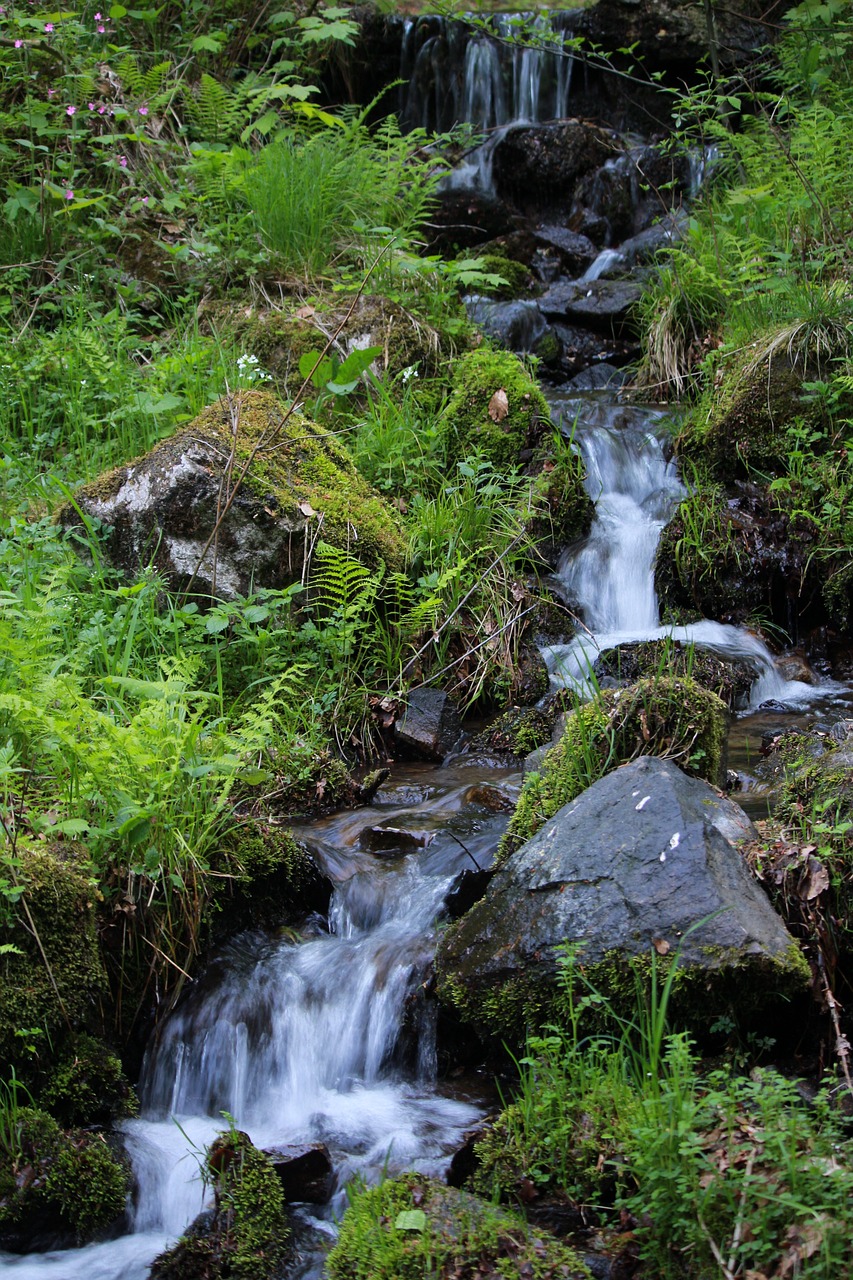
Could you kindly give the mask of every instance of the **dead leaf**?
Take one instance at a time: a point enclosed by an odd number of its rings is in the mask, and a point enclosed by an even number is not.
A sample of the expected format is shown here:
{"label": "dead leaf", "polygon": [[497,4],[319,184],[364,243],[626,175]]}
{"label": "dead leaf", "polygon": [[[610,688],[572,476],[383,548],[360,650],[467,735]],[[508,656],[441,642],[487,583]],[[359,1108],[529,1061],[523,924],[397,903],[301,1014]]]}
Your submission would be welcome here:
{"label": "dead leaf", "polygon": [[816,858],[809,856],[807,862],[807,871],[800,887],[800,896],[807,901],[812,901],[829,887],[829,876],[825,867]]}
{"label": "dead leaf", "polygon": [[299,308],[295,313],[296,318],[305,320],[312,319],[316,313],[313,306],[306,304]]}
{"label": "dead leaf", "polygon": [[658,955],[665,956],[671,950],[671,944],[666,939],[653,937],[652,940],[653,945]]}
{"label": "dead leaf", "polygon": [[317,513],[306,499],[299,502],[299,509],[303,515],[309,518],[315,516]]}
{"label": "dead leaf", "polygon": [[495,423],[499,423],[505,419],[509,412],[508,398],[505,390],[501,388],[493,394],[488,406],[488,415]]}

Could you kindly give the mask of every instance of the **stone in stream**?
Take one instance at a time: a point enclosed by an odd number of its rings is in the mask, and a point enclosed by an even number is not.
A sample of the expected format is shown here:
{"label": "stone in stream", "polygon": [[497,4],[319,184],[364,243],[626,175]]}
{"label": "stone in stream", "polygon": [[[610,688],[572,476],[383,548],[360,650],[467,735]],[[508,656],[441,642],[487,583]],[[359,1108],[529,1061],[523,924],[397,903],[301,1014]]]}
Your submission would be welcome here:
{"label": "stone in stream", "polygon": [[809,976],[805,960],[733,844],[755,830],[742,810],[703,781],[685,776],[673,763],[646,756],[609,773],[558,812],[497,871],[483,899],[442,935],[436,958],[439,994],[484,1035],[519,1039],[526,1025],[560,1013],[560,950],[568,943],[580,946],[580,959],[591,982],[606,998],[635,1000],[631,959],[657,953],[665,967],[678,949],[681,973],[674,990],[695,1023],[705,1024],[734,1007],[747,1014],[804,990]]}
{"label": "stone in stream", "polygon": [[594,170],[622,146],[609,131],[581,120],[566,120],[547,124],[521,124],[510,127],[496,145],[493,155],[493,178],[498,195],[514,199],[521,205],[563,207],[571,195],[579,178]]}
{"label": "stone in stream", "polygon": [[435,833],[430,831],[402,828],[389,825],[378,824],[362,830],[359,837],[359,847],[382,856],[401,855],[425,848],[433,841]]}
{"label": "stone in stream", "polygon": [[394,727],[396,745],[400,754],[418,759],[440,761],[453,748],[461,732],[461,721],[456,706],[443,690],[423,688],[411,691],[407,696],[405,713]]}
{"label": "stone in stream", "polygon": [[641,286],[628,281],[597,280],[588,282],[557,282],[539,300],[540,310],[547,316],[563,318],[618,336],[632,331],[631,314],[642,294]]}
{"label": "stone in stream", "polygon": [[291,1144],[273,1148],[265,1148],[263,1154],[268,1157],[281,1183],[286,1201],[324,1204],[330,1199],[333,1165],[329,1151],[324,1143]]}
{"label": "stone in stream", "polygon": [[591,266],[598,254],[597,248],[588,237],[563,226],[546,224],[538,227],[534,233],[537,241],[546,246],[556,250],[566,271],[575,276],[580,276]]}

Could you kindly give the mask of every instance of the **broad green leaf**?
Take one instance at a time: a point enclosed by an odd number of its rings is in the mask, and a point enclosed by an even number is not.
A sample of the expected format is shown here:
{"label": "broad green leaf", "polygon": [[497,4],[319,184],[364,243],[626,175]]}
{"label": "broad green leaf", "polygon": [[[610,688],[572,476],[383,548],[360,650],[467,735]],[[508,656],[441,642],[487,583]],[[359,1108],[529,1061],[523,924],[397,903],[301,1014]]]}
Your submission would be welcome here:
{"label": "broad green leaf", "polygon": [[400,1211],[395,1220],[395,1229],[403,1231],[409,1231],[422,1232],[425,1228],[427,1224],[427,1220],[425,1212],[420,1209],[413,1209]]}

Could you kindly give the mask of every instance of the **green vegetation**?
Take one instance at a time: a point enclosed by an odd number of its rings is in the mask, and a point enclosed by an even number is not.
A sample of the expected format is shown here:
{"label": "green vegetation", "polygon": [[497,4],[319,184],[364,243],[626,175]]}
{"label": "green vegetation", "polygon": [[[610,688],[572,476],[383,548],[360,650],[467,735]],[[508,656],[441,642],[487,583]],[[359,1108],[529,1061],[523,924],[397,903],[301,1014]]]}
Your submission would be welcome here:
{"label": "green vegetation", "polygon": [[350,1205],[342,1221],[338,1242],[328,1256],[326,1269],[331,1280],[418,1280],[427,1275],[439,1280],[478,1274],[509,1279],[520,1275],[536,1280],[582,1280],[590,1275],[573,1250],[544,1232],[532,1232],[522,1217],[415,1174],[407,1174],[373,1188],[359,1188],[351,1195]]}
{"label": "green vegetation", "polygon": [[150,1275],[168,1280],[201,1280],[213,1276],[228,1280],[274,1280],[279,1276],[288,1252],[289,1233],[282,1187],[269,1158],[255,1148],[246,1134],[232,1128],[218,1137],[206,1152],[204,1175],[216,1194],[213,1220],[198,1231],[191,1230],[154,1261]]}
{"label": "green vegetation", "polygon": [[[565,1024],[529,1041],[516,1096],[476,1148],[481,1162],[474,1181],[480,1193],[529,1200],[540,1195],[566,1197],[593,1217],[614,1253],[639,1257],[650,1274],[670,1278],[708,1276],[724,1263],[730,1273],[776,1274],[789,1265],[800,1275],[830,1280],[835,1275],[849,1276],[849,1199],[853,1185],[853,1145],[829,1087],[807,1104],[794,1083],[768,1068],[743,1075],[730,1066],[706,1071],[684,1033],[668,1034],[666,1020],[675,969],[662,981],[653,955],[649,980],[635,986],[633,1013],[617,1017],[568,957],[563,972],[567,1014]],[[605,1031],[593,1038],[580,1030],[590,1006],[606,1019]]]}
{"label": "green vegetation", "polygon": [[723,763],[727,721],[726,708],[720,698],[687,676],[654,675],[624,689],[599,691],[592,700],[577,707],[568,718],[560,741],[547,753],[540,772],[526,778],[514,815],[500,845],[498,858],[502,861],[534,835],[550,816],[613,768],[645,753],[673,759],[687,772],[717,782]]}

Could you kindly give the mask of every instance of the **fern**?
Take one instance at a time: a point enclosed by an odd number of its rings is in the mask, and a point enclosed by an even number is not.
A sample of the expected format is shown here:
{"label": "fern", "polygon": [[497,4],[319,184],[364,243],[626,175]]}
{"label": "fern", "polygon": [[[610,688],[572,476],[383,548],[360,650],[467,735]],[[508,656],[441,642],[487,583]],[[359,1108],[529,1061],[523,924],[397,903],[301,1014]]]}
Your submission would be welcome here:
{"label": "fern", "polygon": [[245,113],[235,93],[207,73],[203,73],[194,89],[185,88],[183,98],[187,118],[196,137],[207,141],[224,142],[235,138],[245,122]]}

